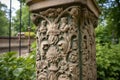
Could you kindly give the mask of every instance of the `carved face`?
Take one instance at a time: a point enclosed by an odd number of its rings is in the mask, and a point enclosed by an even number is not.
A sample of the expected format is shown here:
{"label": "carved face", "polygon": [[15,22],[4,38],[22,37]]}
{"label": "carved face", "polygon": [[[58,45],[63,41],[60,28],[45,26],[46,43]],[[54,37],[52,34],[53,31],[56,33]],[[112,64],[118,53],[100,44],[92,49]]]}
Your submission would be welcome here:
{"label": "carved face", "polygon": [[67,23],[67,17],[63,17],[62,19],[61,17],[61,22],[63,23]]}
{"label": "carved face", "polygon": [[78,59],[77,52],[76,51],[72,51],[69,56],[69,61],[75,63]]}
{"label": "carved face", "polygon": [[46,23],[47,25],[47,23],[44,19],[39,26],[40,26],[39,32],[42,33],[46,33],[47,31]]}
{"label": "carved face", "polygon": [[70,77],[66,74],[61,74],[58,78],[58,80],[70,80]]}
{"label": "carved face", "polygon": [[66,53],[67,48],[68,46],[66,41],[62,40],[58,42],[58,46],[59,50],[65,53]]}
{"label": "carved face", "polygon": [[51,36],[55,36],[59,34],[60,32],[58,29],[58,24],[53,23],[48,25],[48,29],[47,34]]}

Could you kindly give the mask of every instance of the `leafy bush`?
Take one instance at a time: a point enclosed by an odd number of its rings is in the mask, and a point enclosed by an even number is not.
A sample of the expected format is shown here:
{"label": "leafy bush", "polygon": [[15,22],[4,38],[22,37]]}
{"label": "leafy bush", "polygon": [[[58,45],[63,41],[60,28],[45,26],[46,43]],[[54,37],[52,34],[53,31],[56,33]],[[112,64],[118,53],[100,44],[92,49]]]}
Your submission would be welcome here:
{"label": "leafy bush", "polygon": [[97,44],[96,49],[97,47],[97,69],[98,79],[96,80],[119,80],[120,76],[120,44],[115,45],[109,44],[105,44],[103,47],[101,44]]}
{"label": "leafy bush", "polygon": [[34,54],[35,55],[33,51],[29,56],[25,57],[17,57],[15,52],[9,52],[11,53],[6,53],[2,55],[0,55],[0,80],[35,80],[35,76],[36,78],[35,73],[35,58]]}
{"label": "leafy bush", "polygon": [[109,31],[106,29],[107,28],[100,25],[95,29],[96,33],[96,42],[101,44],[104,45],[106,43],[111,43],[112,35],[109,35]]}

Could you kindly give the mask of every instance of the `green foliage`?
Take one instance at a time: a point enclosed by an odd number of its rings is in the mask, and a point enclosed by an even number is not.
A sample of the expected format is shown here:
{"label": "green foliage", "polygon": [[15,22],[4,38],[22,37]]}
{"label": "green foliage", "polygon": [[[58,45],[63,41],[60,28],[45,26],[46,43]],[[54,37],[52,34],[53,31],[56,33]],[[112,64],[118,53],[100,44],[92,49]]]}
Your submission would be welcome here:
{"label": "green foliage", "polygon": [[[22,11],[22,22],[21,31],[23,32],[27,31],[28,25],[28,12],[29,12],[27,7],[23,6]],[[13,17],[13,26],[15,31],[19,32],[20,20],[20,10],[17,10],[16,15],[17,16]]]}
{"label": "green foliage", "polygon": [[100,16],[101,21],[103,24],[106,23],[106,26],[109,31],[110,35],[113,34],[112,37],[115,38],[120,38],[120,34],[119,36],[120,32],[120,15],[119,17],[120,13],[120,0],[97,0],[98,3],[101,9],[101,18]]}
{"label": "green foliage", "polygon": [[8,36],[8,32],[9,28],[8,24],[8,20],[6,16],[6,9],[7,9],[6,5],[5,5],[0,2],[0,36]]}
{"label": "green foliage", "polygon": [[119,63],[120,59],[120,44],[114,45],[106,44],[103,46],[99,44],[98,43],[96,49],[97,47],[97,68],[98,80],[119,80],[120,76],[120,61]]}
{"label": "green foliage", "polygon": [[106,43],[110,43],[111,41],[111,35],[109,35],[109,33],[107,32],[110,32],[106,29],[107,28],[101,25],[100,25],[95,29],[96,33],[96,42],[101,44],[104,45]]}
{"label": "green foliage", "polygon": [[107,27],[100,25],[96,28],[96,47],[97,63],[97,73],[98,77],[97,75],[98,79],[96,80],[119,80],[120,74],[120,62],[119,64],[120,58],[120,44],[113,45],[111,42],[112,35],[109,34],[109,29],[108,31]]}
{"label": "green foliage", "polygon": [[[28,27],[31,27],[31,31],[34,31],[35,29],[35,27],[31,21],[31,25],[30,23],[31,26],[29,26],[29,10],[27,6],[23,5],[22,10],[22,18],[21,16],[22,20],[21,24],[22,22],[21,31],[23,32],[27,32],[28,31]],[[17,10],[16,12],[16,16],[13,17],[13,28],[15,32],[14,33],[16,32],[16,35],[20,30],[19,31],[20,21],[20,10]]]}
{"label": "green foliage", "polygon": [[29,56],[25,57],[17,57],[17,54],[14,52],[9,52],[11,53],[6,53],[2,55],[0,55],[0,80],[35,80],[35,76],[36,78],[35,73],[35,55],[34,57],[35,53],[34,55],[35,52],[32,52]]}

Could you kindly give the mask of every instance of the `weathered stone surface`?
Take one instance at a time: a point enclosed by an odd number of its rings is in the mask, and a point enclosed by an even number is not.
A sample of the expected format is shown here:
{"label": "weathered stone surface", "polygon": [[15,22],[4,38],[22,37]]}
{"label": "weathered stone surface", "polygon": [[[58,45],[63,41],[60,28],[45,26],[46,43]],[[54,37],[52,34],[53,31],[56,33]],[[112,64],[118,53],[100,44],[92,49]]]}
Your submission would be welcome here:
{"label": "weathered stone surface", "polygon": [[86,7],[87,7],[98,17],[100,13],[100,11],[96,4],[95,0],[27,0],[27,4],[29,5],[30,9],[30,11],[34,11],[39,10],[45,8],[53,7],[58,6],[62,6],[63,4],[63,6],[67,4],[74,4],[74,3],[86,5]]}
{"label": "weathered stone surface", "polygon": [[92,0],[32,0],[28,1],[28,4],[32,13],[32,19],[34,23],[37,27],[37,33],[36,31],[37,39],[37,57],[36,61],[37,69],[37,80],[96,80],[96,67],[95,40],[95,36],[94,29],[97,25],[97,20],[99,13],[99,11],[95,4],[96,3]]}

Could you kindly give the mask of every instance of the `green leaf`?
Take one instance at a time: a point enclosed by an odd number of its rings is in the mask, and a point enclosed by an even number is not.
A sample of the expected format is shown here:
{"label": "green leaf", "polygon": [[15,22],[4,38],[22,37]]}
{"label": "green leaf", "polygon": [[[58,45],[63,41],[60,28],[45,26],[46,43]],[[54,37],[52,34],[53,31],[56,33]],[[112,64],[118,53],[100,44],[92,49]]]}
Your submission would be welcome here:
{"label": "green leaf", "polygon": [[13,71],[13,75],[17,77],[20,76],[20,75],[23,71],[25,69],[21,68],[17,68]]}

